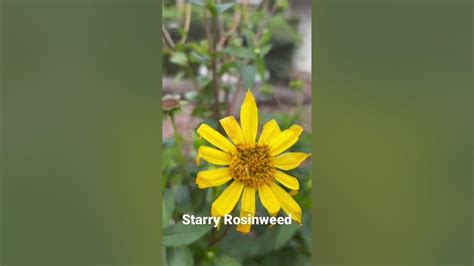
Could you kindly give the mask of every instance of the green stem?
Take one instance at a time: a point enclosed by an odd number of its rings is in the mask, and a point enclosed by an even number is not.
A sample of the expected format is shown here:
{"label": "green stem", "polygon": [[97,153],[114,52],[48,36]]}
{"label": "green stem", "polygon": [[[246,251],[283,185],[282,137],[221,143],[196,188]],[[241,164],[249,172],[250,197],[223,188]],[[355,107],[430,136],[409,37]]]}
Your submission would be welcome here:
{"label": "green stem", "polygon": [[170,114],[170,118],[172,126],[174,132],[175,142],[176,140],[177,158],[178,162],[182,165],[183,173],[187,178],[188,174],[188,173],[186,165],[187,163],[185,158],[183,154],[184,151],[183,146],[182,140],[180,135],[178,132],[175,120],[174,114]]}

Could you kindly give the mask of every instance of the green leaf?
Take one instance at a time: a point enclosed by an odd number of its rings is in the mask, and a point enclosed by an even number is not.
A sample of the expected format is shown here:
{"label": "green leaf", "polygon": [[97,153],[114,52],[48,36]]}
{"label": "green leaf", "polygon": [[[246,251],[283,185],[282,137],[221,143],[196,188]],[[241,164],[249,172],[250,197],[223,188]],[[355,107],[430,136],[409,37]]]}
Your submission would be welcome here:
{"label": "green leaf", "polygon": [[207,0],[207,7],[213,17],[216,17],[218,14],[218,10],[217,8],[214,0]]}
{"label": "green leaf", "polygon": [[172,217],[173,212],[175,208],[175,202],[173,193],[168,189],[166,189],[163,194],[162,203],[162,227],[163,229],[167,228]]}
{"label": "green leaf", "polygon": [[221,13],[222,13],[228,10],[233,7],[236,3],[235,2],[232,2],[228,3],[218,4],[216,7],[218,12]]}
{"label": "green leaf", "polygon": [[311,232],[311,217],[309,214],[303,215],[302,229],[300,230],[300,234],[306,247],[309,252],[311,252],[312,241],[311,240],[312,233]]}
{"label": "green leaf", "polygon": [[243,259],[252,257],[261,256],[270,252],[273,250],[278,229],[275,225],[274,227],[265,228],[263,232],[259,234],[254,237],[242,236],[242,234],[235,232],[231,232],[225,241],[220,242],[220,247],[222,250],[226,250],[226,253],[234,257]]}
{"label": "green leaf", "polygon": [[288,9],[289,4],[288,1],[289,0],[277,0],[276,3],[276,7],[281,10],[285,10]]}
{"label": "green leaf", "polygon": [[167,255],[166,248],[165,246],[162,246],[162,261],[163,265],[168,265]]}
{"label": "green leaf", "polygon": [[199,239],[211,230],[212,225],[186,225],[180,222],[173,226],[168,228],[163,231],[163,246],[183,246],[191,244]]}
{"label": "green leaf", "polygon": [[266,45],[271,41],[272,33],[267,29],[266,28],[263,32],[263,33],[259,41],[259,45],[262,46]]}
{"label": "green leaf", "polygon": [[258,56],[255,62],[256,63],[256,67],[259,75],[260,75],[261,80],[264,81],[265,79],[265,72],[266,68],[265,63],[262,56]]}
{"label": "green leaf", "polygon": [[225,53],[236,56],[243,59],[255,59],[256,57],[256,56],[253,50],[249,48],[241,47],[229,47],[224,50]]}
{"label": "green leaf", "polygon": [[242,265],[239,261],[234,258],[230,256],[224,255],[218,255],[214,261],[214,265],[219,266],[240,266]]}
{"label": "green leaf", "polygon": [[301,227],[302,226],[296,223],[292,223],[291,225],[281,225],[277,233],[276,238],[274,245],[275,249],[278,249],[285,245]]}
{"label": "green leaf", "polygon": [[184,246],[182,247],[178,247],[170,248],[168,254],[168,266],[192,266],[194,265],[194,261],[192,253],[189,248],[188,248]]}
{"label": "green leaf", "polygon": [[272,46],[270,43],[269,45],[267,45],[261,48],[260,51],[261,56],[264,56],[265,55],[271,50]]}
{"label": "green leaf", "polygon": [[295,80],[291,80],[289,83],[289,88],[293,90],[302,90],[304,87],[304,82],[302,80],[296,79]]}
{"label": "green leaf", "polygon": [[181,52],[174,53],[170,60],[171,62],[176,64],[179,65],[186,65],[188,60],[187,59],[186,54],[185,54]]}
{"label": "green leaf", "polygon": [[253,49],[254,43],[254,39],[255,35],[253,31],[248,30],[244,32],[245,38],[246,38],[246,42],[249,47]]}
{"label": "green leaf", "polygon": [[257,70],[255,65],[242,65],[240,68],[244,89],[246,89],[250,88],[254,85],[255,77]]}
{"label": "green leaf", "polygon": [[208,61],[210,59],[208,55],[203,54],[193,51],[192,51],[190,55],[190,61],[194,63],[204,63]]}
{"label": "green leaf", "polygon": [[181,185],[179,186],[174,186],[172,189],[174,196],[175,199],[179,206],[180,205],[185,204],[185,203],[190,201],[190,192],[187,186]]}

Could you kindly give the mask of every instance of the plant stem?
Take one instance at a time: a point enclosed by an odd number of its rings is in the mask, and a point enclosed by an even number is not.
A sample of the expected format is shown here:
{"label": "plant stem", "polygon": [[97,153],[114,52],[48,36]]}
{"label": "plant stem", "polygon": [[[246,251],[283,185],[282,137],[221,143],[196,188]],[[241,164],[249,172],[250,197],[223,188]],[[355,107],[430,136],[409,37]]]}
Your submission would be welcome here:
{"label": "plant stem", "polygon": [[192,11],[190,3],[186,3],[184,13],[185,11],[185,18],[183,23],[183,27],[184,29],[183,34],[181,38],[180,43],[184,43],[186,40],[189,32],[191,20]]}
{"label": "plant stem", "polygon": [[[217,32],[217,22],[215,17],[212,18],[212,23],[209,22],[208,13],[206,9],[204,9],[204,17],[205,29],[208,41],[209,48],[209,52],[211,59],[212,84],[214,96],[214,110],[214,116],[217,122],[220,118],[220,110],[219,91],[219,87],[217,73],[217,56],[216,52],[217,40],[216,36]],[[211,28],[211,23],[212,25],[212,31]]]}
{"label": "plant stem", "polygon": [[175,49],[175,44],[169,33],[164,25],[162,23],[162,35],[165,45],[169,47],[170,49],[174,51]]}
{"label": "plant stem", "polygon": [[199,91],[200,89],[200,87],[197,79],[190,64],[186,64],[185,68],[190,78],[192,83],[195,88],[196,91]]}
{"label": "plant stem", "polygon": [[214,235],[212,232],[214,232],[214,231],[211,232],[211,238],[209,244],[209,246],[215,245],[216,244],[226,237],[230,231],[231,226],[228,224],[227,224],[224,230],[223,234],[221,234],[218,238],[214,238]]}
{"label": "plant stem", "polygon": [[217,63],[215,58],[213,58],[212,61],[211,65],[212,71],[212,81],[214,94],[215,104],[215,115],[216,121],[219,121],[220,117],[220,107],[219,94],[219,90],[217,74]]}
{"label": "plant stem", "polygon": [[174,133],[174,135],[176,143],[177,155],[177,159],[182,166],[183,172],[184,173],[185,177],[189,177],[188,172],[186,165],[187,165],[186,159],[183,154],[184,152],[183,145],[180,134],[178,132],[175,120],[174,113],[170,114],[170,119]]}

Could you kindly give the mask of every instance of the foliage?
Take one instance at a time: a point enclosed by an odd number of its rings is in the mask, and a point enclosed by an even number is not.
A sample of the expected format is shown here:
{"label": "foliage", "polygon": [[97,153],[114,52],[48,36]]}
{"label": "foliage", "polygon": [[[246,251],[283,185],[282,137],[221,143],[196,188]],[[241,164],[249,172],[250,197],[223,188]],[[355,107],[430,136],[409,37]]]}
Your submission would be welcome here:
{"label": "foliage", "polygon": [[[218,231],[207,225],[186,226],[181,223],[181,216],[186,213],[201,216],[209,216],[211,203],[221,191],[222,187],[203,190],[196,188],[195,179],[198,169],[194,161],[196,150],[204,142],[194,134],[187,140],[176,126],[176,115],[187,104],[192,107],[191,116],[218,129],[218,119],[236,111],[238,98],[246,88],[260,87],[260,93],[265,97],[273,97],[273,82],[276,76],[287,82],[292,52],[301,39],[294,26],[284,15],[289,3],[285,0],[265,1],[257,7],[248,5],[243,1],[191,0],[178,7],[174,1],[166,1],[163,11],[163,24],[162,29],[164,48],[165,72],[174,75],[174,80],[189,79],[191,88],[185,88],[188,92],[163,99],[172,107],[163,112],[173,127],[173,137],[163,140],[162,182],[164,186],[162,203],[163,255],[164,265],[310,265],[311,235],[310,197],[311,191],[311,168],[307,165],[289,172],[299,178],[301,189],[295,198],[303,209],[303,225],[279,226],[253,226],[250,234],[244,235],[223,227]],[[275,118],[284,129],[300,121],[302,103],[298,100],[295,112],[276,111],[269,113],[261,112],[261,122]],[[303,133],[294,149],[309,152],[311,133]],[[302,99],[302,81],[290,81],[290,87]],[[266,212],[257,204],[257,215],[262,215]]]}

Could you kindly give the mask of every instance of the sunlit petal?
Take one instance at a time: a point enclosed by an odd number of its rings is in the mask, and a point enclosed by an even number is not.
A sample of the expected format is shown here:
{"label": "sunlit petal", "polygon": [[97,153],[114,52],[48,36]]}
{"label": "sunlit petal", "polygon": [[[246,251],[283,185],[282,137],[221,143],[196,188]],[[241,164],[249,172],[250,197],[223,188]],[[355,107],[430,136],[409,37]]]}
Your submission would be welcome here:
{"label": "sunlit petal", "polygon": [[[240,215],[241,218],[244,217],[246,218],[255,216],[255,206],[256,204],[255,199],[256,189],[252,187],[246,186],[244,189],[242,196]],[[250,222],[246,224],[241,224],[237,225],[236,230],[243,233],[248,233],[250,230],[251,226]]]}
{"label": "sunlit petal", "polygon": [[242,104],[240,114],[240,120],[242,129],[246,142],[251,144],[255,143],[258,127],[258,109],[254,97],[249,89],[246,94],[244,101]]}
{"label": "sunlit petal", "polygon": [[285,170],[290,170],[295,168],[299,166],[304,160],[310,156],[312,155],[310,154],[299,152],[287,152],[273,158],[273,160],[275,167]]}
{"label": "sunlit petal", "polygon": [[274,137],[268,144],[270,147],[270,152],[272,156],[275,156],[283,152],[289,148],[298,141],[299,135],[303,132],[303,128],[302,127],[297,125],[294,125],[290,127],[290,128],[283,131],[279,134]]}
{"label": "sunlit petal", "polygon": [[268,144],[272,139],[273,138],[281,133],[281,131],[275,119],[273,119],[263,125],[263,129],[258,141],[258,144],[264,145],[268,145]]}
{"label": "sunlit petal", "polygon": [[196,184],[197,184],[199,188],[205,188],[223,185],[224,184],[228,182],[232,178],[229,171],[229,168],[220,168],[216,169],[208,170],[198,172],[196,180]]}
{"label": "sunlit petal", "polygon": [[236,149],[234,145],[220,133],[209,126],[209,125],[205,124],[201,124],[199,128],[197,129],[196,133],[207,141],[223,151],[234,154],[235,152],[236,154]]}
{"label": "sunlit petal", "polygon": [[267,210],[270,215],[275,216],[277,216],[276,215],[280,209],[280,203],[269,186],[265,184],[265,185],[260,186],[258,189],[259,197],[262,204]]}
{"label": "sunlit petal", "polygon": [[205,160],[210,163],[217,165],[227,165],[229,164],[231,159],[231,155],[217,149],[206,146],[202,146],[198,149],[196,157],[196,164],[200,165],[200,160],[201,158]]}
{"label": "sunlit petal", "polygon": [[224,129],[224,130],[234,143],[235,144],[240,144],[245,142],[245,140],[241,127],[233,116],[229,116],[220,120],[220,123]]}
{"label": "sunlit petal", "polygon": [[237,203],[241,195],[242,191],[244,187],[243,183],[236,181],[234,181],[226,188],[212,204],[211,211],[211,215],[215,217],[219,216],[223,216],[230,213],[233,209]]}
{"label": "sunlit petal", "polygon": [[271,186],[271,190],[275,193],[274,194],[278,199],[281,204],[281,206],[285,213],[290,214],[291,214],[293,220],[294,220],[299,223],[301,223],[301,218],[302,212],[301,208],[298,204],[286,191],[276,184],[272,182]]}

